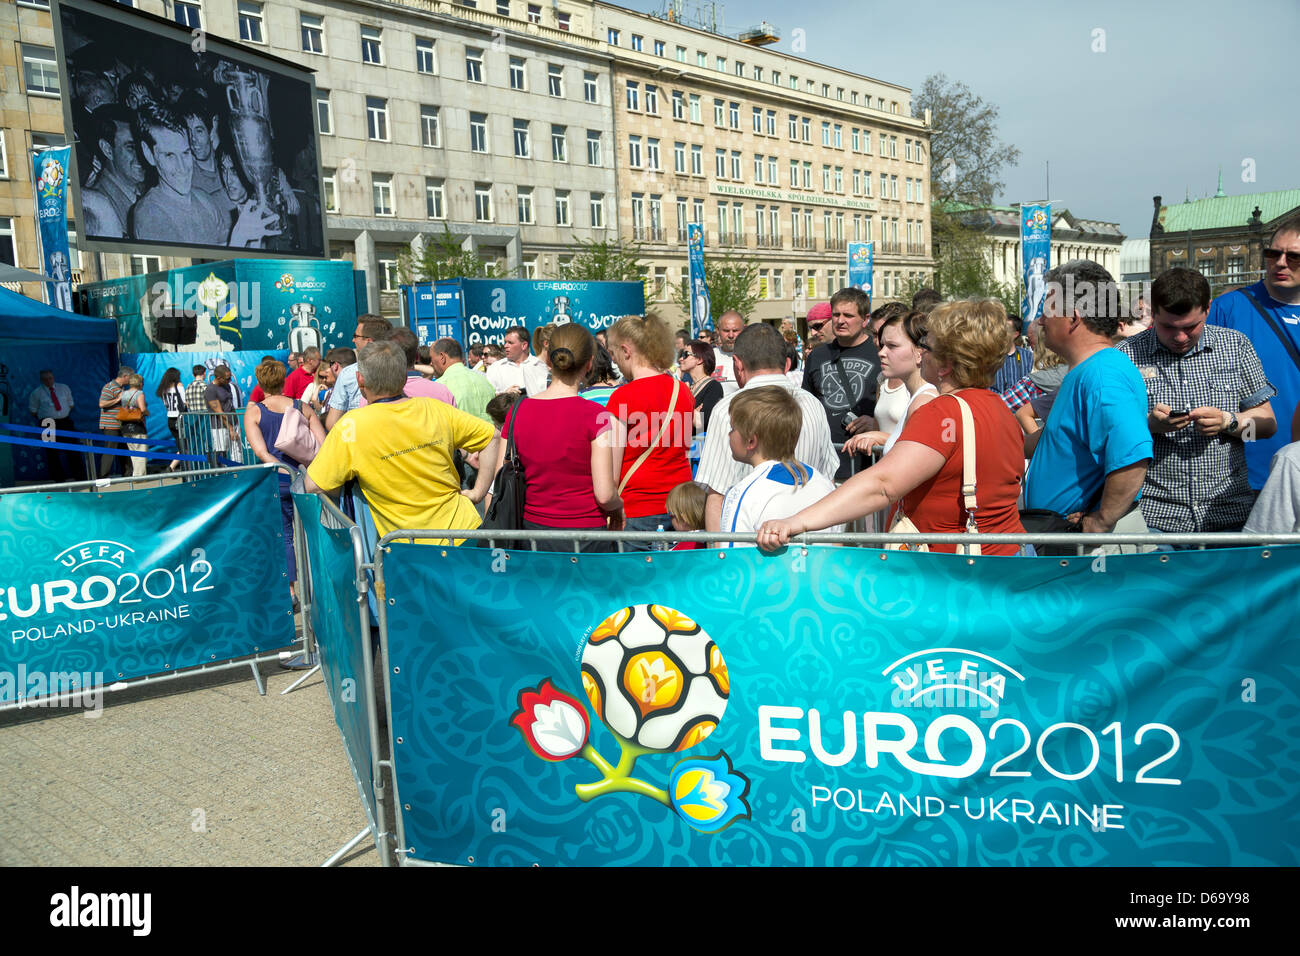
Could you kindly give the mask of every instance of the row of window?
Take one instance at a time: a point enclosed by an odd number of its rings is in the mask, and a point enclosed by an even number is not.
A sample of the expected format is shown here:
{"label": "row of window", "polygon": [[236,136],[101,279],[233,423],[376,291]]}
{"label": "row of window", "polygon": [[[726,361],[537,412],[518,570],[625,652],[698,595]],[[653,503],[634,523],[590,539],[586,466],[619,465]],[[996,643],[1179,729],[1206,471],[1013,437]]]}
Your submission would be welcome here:
{"label": "row of window", "polygon": [[[393,173],[372,173],[371,178],[372,212],[377,217],[395,217]],[[442,221],[448,217],[445,179],[425,177],[426,217]],[[493,183],[474,183],[474,218],[476,222],[490,223],[496,221],[495,195]],[[553,190],[550,222],[558,226],[577,226],[573,215],[575,195],[571,190]],[[538,224],[534,187],[521,186],[516,188],[516,221],[520,224]],[[593,192],[587,194],[587,225],[594,229],[606,228],[605,193]],[[339,212],[336,171],[327,169],[323,181],[326,211]]]}
{"label": "row of window", "polygon": [[[627,79],[625,83],[625,104],[628,111],[659,115],[660,88],[655,85]],[[672,119],[702,124],[702,102],[700,94],[671,90],[669,96]],[[714,97],[712,102],[715,127],[741,130],[742,103]],[[751,128],[755,134],[777,137],[778,110],[751,106]],[[791,142],[812,143],[812,118],[788,113],[788,137]],[[822,147],[844,149],[844,125],[829,121],[821,121]],[[850,140],[852,151],[871,155],[872,135],[869,129],[851,127]],[[898,136],[879,133],[880,157],[898,158]],[[903,151],[907,161],[921,162],[923,158],[922,141],[906,138]]]}
{"label": "row of window", "polygon": [[[711,66],[718,72],[733,72],[735,76],[744,78],[748,76],[760,83],[767,79],[773,85],[782,86],[784,78],[781,71],[773,69],[767,70],[756,63],[748,70],[745,61],[737,60],[731,61],[730,71],[728,57],[715,53]],[[863,105],[868,108],[872,107],[873,97],[869,94],[847,90],[847,101],[854,105]],[[875,109],[895,114],[899,113],[899,101],[890,100],[887,107],[884,97],[875,97]],[[710,68],[710,56],[704,51],[695,50],[695,60],[697,68],[706,69]],[[608,28],[607,38],[609,45],[622,46],[622,29]],[[644,53],[644,36],[630,33],[630,49]],[[654,39],[651,45],[655,56],[666,57],[667,51],[665,41]],[[688,50],[686,46],[675,45],[675,57],[678,63],[688,63]],[[811,78],[805,79],[803,89],[810,94],[817,94],[818,83]],[[788,74],[788,87],[792,90],[800,90],[800,77],[795,74]],[[837,85],[833,90],[835,100],[846,101],[846,88]],[[823,81],[820,85],[822,97],[832,98],[832,85]]]}

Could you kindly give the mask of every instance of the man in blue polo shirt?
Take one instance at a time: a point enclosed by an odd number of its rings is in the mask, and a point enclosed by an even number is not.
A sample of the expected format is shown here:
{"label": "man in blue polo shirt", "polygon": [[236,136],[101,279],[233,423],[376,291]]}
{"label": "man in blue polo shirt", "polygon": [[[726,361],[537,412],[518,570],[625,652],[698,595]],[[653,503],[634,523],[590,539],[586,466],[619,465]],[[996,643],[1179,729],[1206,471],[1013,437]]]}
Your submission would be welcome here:
{"label": "man in blue polo shirt", "polygon": [[1084,533],[1143,533],[1148,530],[1136,504],[1154,448],[1147,424],[1147,391],[1140,373],[1129,358],[1110,345],[1119,323],[1119,293],[1112,277],[1103,267],[1089,260],[1072,260],[1048,272],[1040,333],[1046,345],[1062,357],[1070,369],[1062,384],[1042,429],[1026,437],[1026,454],[1031,456],[1025,487],[1026,508],[1051,510],[1081,524]]}
{"label": "man in blue polo shirt", "polygon": [[1300,218],[1299,214],[1290,216],[1278,225],[1263,250],[1263,280],[1247,288],[1221,296],[1212,303],[1207,320],[1209,324],[1235,329],[1247,336],[1259,357],[1266,377],[1278,390],[1272,404],[1278,425],[1276,434],[1244,443],[1251,488],[1259,491],[1268,478],[1270,461],[1274,454],[1292,440],[1293,419],[1300,397]]}

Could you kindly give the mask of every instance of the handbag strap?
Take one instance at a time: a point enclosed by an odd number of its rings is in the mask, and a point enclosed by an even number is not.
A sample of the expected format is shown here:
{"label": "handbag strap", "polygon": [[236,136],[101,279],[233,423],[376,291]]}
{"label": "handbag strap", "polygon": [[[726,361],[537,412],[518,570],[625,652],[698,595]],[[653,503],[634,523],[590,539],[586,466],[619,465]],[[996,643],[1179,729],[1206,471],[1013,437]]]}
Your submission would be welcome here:
{"label": "handbag strap", "polygon": [[626,473],[618,486],[617,493],[621,496],[630,479],[658,445],[667,429],[675,413],[675,408],[681,385],[680,380],[675,378],[669,404],[669,409],[663,420],[660,429],[651,443]]}
{"label": "handbag strap", "polygon": [[505,454],[506,458],[517,471],[521,471],[521,464],[519,460],[515,440],[515,429],[519,411],[527,398],[523,398],[512,409],[510,417],[510,423],[507,435],[507,448]]}
{"label": "handbag strap", "polygon": [[979,533],[975,517],[977,506],[976,492],[977,488],[976,481],[975,438],[972,412],[966,401],[954,393],[952,396],[959,404],[962,423],[962,442],[963,468],[961,491],[963,498],[963,505],[967,513],[967,533]]}
{"label": "handbag strap", "polygon": [[1300,353],[1291,339],[1278,325],[1274,318],[1256,298],[1247,290],[1241,290],[1280,341],[1293,363],[1300,369]]}

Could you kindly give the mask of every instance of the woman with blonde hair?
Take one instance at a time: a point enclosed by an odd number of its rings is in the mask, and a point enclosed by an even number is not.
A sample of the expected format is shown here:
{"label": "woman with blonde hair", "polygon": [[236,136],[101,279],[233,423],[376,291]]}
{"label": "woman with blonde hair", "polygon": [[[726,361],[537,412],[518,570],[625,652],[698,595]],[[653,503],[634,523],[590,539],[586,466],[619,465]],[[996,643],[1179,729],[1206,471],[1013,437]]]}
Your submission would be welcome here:
{"label": "woman with blonde hair", "polygon": [[[610,352],[626,383],[613,392],[606,407],[614,417],[613,460],[629,531],[661,531],[672,528],[672,518],[667,507],[667,496],[674,487],[692,478],[688,455],[692,437],[694,402],[689,388],[666,371],[673,365],[673,336],[668,326],[656,317],[623,316],[607,332]],[[628,549],[649,550],[649,543],[628,543]]]}
{"label": "woman with blonde hair", "polygon": [[[147,425],[148,409],[143,391],[143,377],[137,373],[129,376],[127,387],[122,391],[119,409],[129,414],[139,412],[139,418],[121,419],[121,434],[123,438],[147,439]],[[132,477],[141,477],[147,474],[147,460],[141,454],[131,457]],[[148,444],[127,442],[127,447],[130,451],[144,453],[148,448]]]}
{"label": "woman with blonde hair", "polygon": [[[609,415],[601,406],[579,395],[580,384],[592,367],[596,340],[584,326],[569,324],[556,327],[549,336],[548,349],[542,356],[551,372],[551,383],[537,395],[523,398],[507,412],[501,435],[513,441],[526,478],[527,488],[523,518],[525,529],[591,530],[622,526],[622,502],[616,489]],[[538,550],[573,550],[570,542],[537,542]],[[579,548],[585,552],[614,550],[608,542],[584,542]]]}
{"label": "woman with blonde hair", "polygon": [[[988,389],[1006,354],[1011,335],[1003,306],[994,299],[957,301],[939,305],[928,315],[926,333],[918,344],[922,351],[921,375],[938,389],[939,396],[909,416],[894,447],[874,466],[848,479],[832,493],[788,519],[764,522],[757,535],[758,545],[772,551],[787,543],[792,535],[846,523],[901,502],[901,512],[920,533],[1023,532],[1017,507],[1024,473],[1023,434],[1000,396]],[[981,554],[1014,555],[1019,549],[1013,545],[983,545]],[[928,550],[953,553],[956,546],[933,544]],[[968,471],[975,487],[970,493],[963,489]]]}

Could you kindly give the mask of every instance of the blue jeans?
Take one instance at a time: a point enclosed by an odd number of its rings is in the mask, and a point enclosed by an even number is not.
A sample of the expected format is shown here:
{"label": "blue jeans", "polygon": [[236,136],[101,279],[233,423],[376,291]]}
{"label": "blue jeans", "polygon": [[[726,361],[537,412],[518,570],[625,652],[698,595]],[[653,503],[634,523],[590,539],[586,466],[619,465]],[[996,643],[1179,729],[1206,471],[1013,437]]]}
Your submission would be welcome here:
{"label": "blue jeans", "polygon": [[[673,527],[671,514],[665,514],[632,518],[626,518],[625,523],[625,531],[655,531],[661,529],[667,532],[671,532]],[[649,551],[653,549],[653,542],[633,542],[629,541],[622,544],[626,551]],[[670,544],[669,535],[665,534],[665,546]]]}

